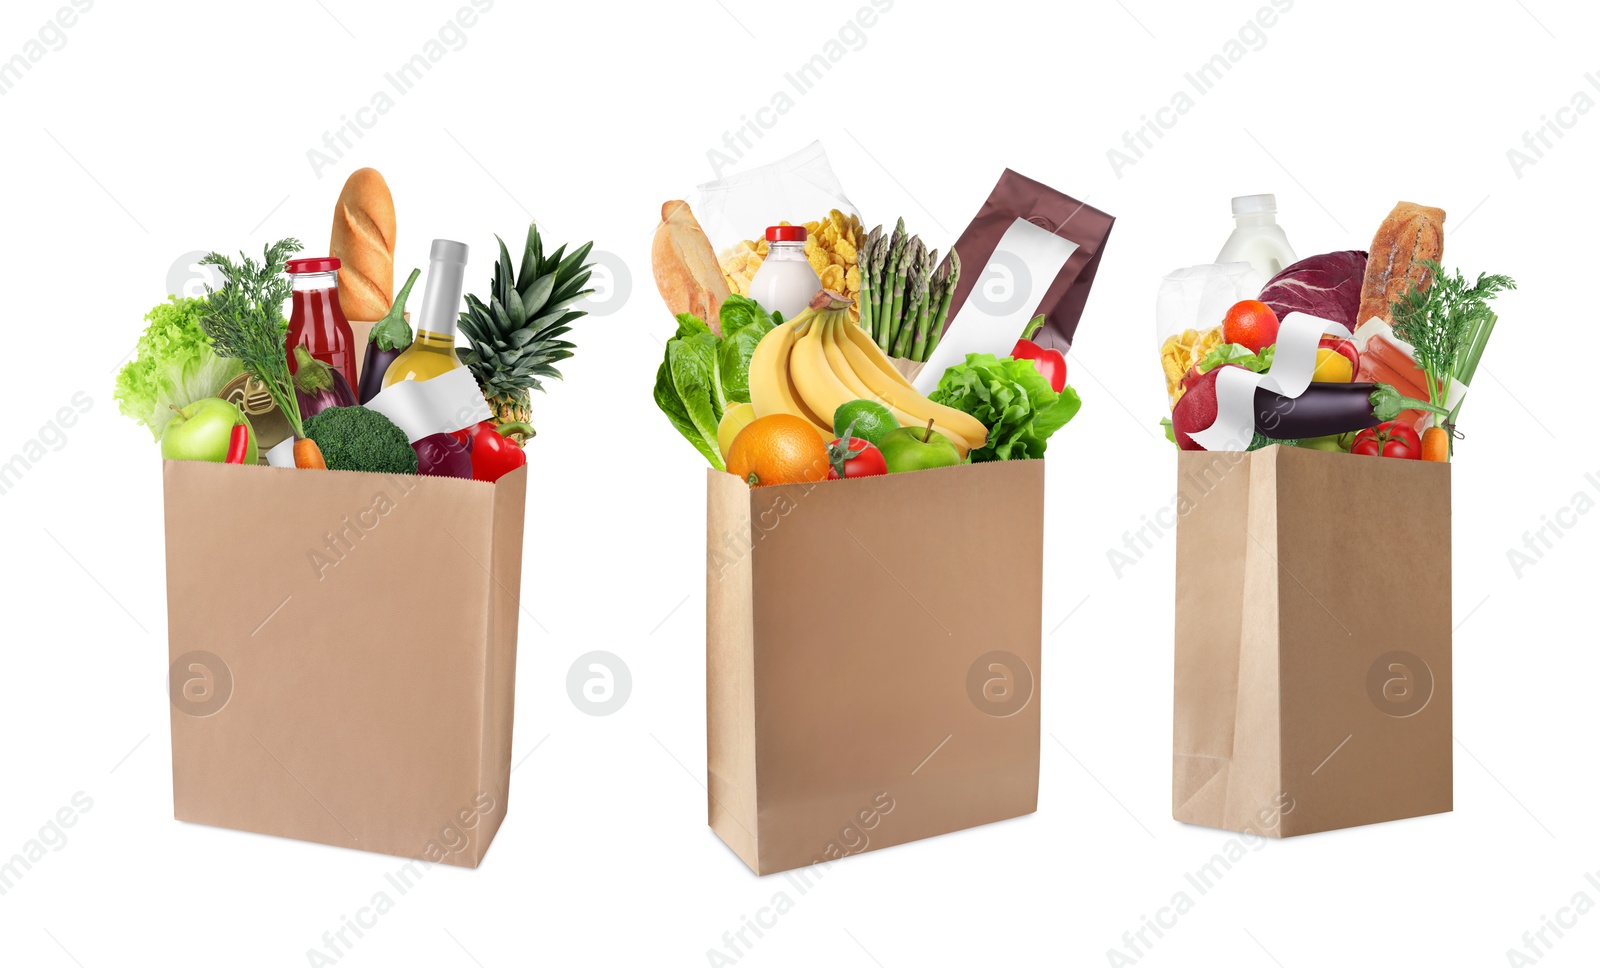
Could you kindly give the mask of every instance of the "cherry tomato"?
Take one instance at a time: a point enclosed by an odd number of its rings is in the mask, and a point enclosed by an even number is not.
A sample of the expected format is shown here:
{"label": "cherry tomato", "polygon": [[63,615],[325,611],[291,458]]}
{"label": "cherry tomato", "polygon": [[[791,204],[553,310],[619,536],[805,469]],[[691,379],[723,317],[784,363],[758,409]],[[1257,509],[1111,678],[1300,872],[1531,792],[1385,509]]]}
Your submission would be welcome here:
{"label": "cherry tomato", "polygon": [[[847,446],[842,439],[835,439],[828,447],[831,464],[827,479],[855,478],[888,474],[886,462],[880,450],[865,439],[850,437]],[[843,466],[843,475],[839,471],[839,466]]]}
{"label": "cherry tomato", "polygon": [[1396,420],[1382,423],[1375,427],[1363,429],[1357,433],[1351,446],[1350,453],[1358,455],[1386,457],[1404,459],[1421,459],[1421,440],[1415,428]]}

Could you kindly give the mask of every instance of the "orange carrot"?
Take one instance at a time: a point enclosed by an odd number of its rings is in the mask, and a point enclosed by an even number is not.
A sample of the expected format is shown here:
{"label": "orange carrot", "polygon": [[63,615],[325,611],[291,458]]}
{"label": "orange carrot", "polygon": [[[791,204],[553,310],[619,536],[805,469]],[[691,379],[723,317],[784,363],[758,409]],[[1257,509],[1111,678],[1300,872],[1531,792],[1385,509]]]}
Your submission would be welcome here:
{"label": "orange carrot", "polygon": [[326,465],[322,454],[317,444],[309,438],[301,438],[296,441],[293,447],[293,453],[296,467],[304,469],[326,469]]}
{"label": "orange carrot", "polygon": [[1444,462],[1449,462],[1449,433],[1442,427],[1434,426],[1426,429],[1423,433],[1421,440],[1422,459],[1427,461]]}

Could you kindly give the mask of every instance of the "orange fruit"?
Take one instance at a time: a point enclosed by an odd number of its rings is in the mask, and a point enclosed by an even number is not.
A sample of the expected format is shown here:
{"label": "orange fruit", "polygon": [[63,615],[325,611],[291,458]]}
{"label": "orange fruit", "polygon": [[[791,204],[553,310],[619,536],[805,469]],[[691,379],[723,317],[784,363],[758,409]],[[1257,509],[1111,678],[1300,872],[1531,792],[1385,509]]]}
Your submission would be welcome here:
{"label": "orange fruit", "polygon": [[728,471],[755,486],[825,481],[829,467],[826,448],[815,428],[807,421],[797,416],[779,413],[757,418],[740,431],[730,445],[726,463]]}
{"label": "orange fruit", "polygon": [[1243,300],[1233,305],[1227,312],[1223,322],[1224,338],[1226,342],[1241,345],[1256,353],[1276,342],[1280,322],[1270,307],[1257,300]]}

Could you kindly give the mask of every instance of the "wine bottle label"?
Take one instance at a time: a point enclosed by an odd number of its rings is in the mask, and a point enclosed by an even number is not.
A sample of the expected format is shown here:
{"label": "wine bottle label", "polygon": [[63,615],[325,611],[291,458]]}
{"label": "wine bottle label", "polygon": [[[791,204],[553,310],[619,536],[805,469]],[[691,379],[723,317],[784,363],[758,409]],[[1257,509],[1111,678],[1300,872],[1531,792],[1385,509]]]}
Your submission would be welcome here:
{"label": "wine bottle label", "polygon": [[457,367],[425,381],[407,380],[392,384],[363,405],[386,416],[405,432],[411,442],[434,434],[454,432],[490,418],[492,414],[471,372],[463,367]]}

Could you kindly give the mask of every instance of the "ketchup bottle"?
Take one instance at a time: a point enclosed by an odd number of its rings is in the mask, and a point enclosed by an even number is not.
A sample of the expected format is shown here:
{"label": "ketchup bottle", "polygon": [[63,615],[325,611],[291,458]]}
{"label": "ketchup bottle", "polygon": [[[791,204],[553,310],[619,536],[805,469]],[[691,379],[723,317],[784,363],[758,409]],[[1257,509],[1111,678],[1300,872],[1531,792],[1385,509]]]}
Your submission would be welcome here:
{"label": "ketchup bottle", "polygon": [[331,257],[290,259],[285,266],[292,282],[292,307],[285,348],[291,375],[298,370],[293,347],[303,344],[312,356],[343,374],[351,387],[357,386],[357,355],[353,333],[339,303],[337,274],[341,264],[339,259]]}

